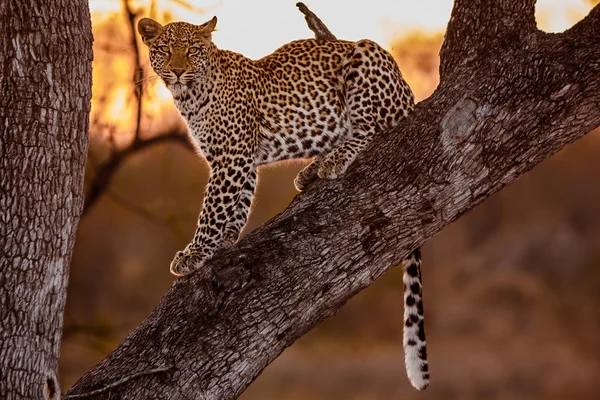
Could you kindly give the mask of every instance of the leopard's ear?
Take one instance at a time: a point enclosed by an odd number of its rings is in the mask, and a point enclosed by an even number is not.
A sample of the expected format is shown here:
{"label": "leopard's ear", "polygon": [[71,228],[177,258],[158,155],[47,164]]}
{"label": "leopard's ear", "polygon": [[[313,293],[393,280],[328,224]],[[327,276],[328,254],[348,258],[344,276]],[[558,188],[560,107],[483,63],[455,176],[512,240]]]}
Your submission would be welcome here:
{"label": "leopard's ear", "polygon": [[212,37],[212,33],[215,29],[217,22],[217,18],[215,15],[211,20],[202,24],[197,27],[196,34],[197,37],[203,39],[207,41],[210,41]]}
{"label": "leopard's ear", "polygon": [[142,37],[143,42],[149,47],[158,37],[164,29],[162,25],[155,21],[149,18],[142,18],[138,23],[138,31]]}

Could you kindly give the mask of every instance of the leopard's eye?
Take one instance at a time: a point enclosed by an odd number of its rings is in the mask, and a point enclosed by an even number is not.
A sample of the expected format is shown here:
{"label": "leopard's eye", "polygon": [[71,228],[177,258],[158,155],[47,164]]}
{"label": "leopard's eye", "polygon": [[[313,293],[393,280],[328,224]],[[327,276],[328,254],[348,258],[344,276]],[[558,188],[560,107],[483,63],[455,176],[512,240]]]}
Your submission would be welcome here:
{"label": "leopard's eye", "polygon": [[159,49],[161,51],[167,53],[170,51],[170,47],[168,46],[160,46]]}
{"label": "leopard's eye", "polygon": [[200,49],[197,47],[191,47],[190,49],[189,47],[188,54],[194,54],[198,53]]}

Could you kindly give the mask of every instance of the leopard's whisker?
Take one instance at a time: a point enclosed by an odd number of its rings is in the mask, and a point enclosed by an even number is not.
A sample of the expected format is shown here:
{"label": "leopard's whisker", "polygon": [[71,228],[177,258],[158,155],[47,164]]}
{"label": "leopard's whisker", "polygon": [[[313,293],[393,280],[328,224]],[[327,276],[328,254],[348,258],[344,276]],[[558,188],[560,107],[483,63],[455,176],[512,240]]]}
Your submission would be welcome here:
{"label": "leopard's whisker", "polygon": [[151,75],[153,76],[148,76],[135,82],[136,87],[137,86],[140,86],[147,83],[151,83],[156,81],[156,80],[160,78],[160,76],[156,75]]}

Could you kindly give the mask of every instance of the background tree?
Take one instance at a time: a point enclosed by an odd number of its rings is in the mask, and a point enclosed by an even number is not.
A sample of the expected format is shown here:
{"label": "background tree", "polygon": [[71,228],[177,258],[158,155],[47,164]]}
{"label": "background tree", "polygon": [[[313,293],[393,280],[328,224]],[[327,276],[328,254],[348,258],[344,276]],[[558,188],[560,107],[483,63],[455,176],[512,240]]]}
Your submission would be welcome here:
{"label": "background tree", "polygon": [[[177,143],[188,149],[193,150],[183,126],[174,127],[168,132],[155,132],[151,135],[144,131],[143,119],[148,117],[144,112],[145,88],[157,78],[157,76],[147,76],[142,64],[140,51],[136,37],[137,33],[135,25],[138,15],[133,10],[129,0],[123,0],[123,10],[126,17],[130,47],[125,49],[125,53],[132,53],[134,70],[131,81],[131,91],[135,99],[134,114],[135,114],[131,137],[126,145],[117,145],[114,137],[118,128],[114,125],[97,123],[93,125],[95,129],[106,131],[107,140],[102,140],[101,132],[94,132],[99,142],[100,149],[90,149],[90,159],[95,161],[88,164],[88,177],[86,181],[86,188],[85,201],[82,216],[86,215],[93,207],[100,197],[108,191],[112,180],[117,172],[127,160],[141,152],[154,146],[169,143]],[[154,218],[151,214],[137,206],[130,206],[129,208],[149,218]],[[195,10],[192,5],[185,2],[179,2],[191,11],[206,11],[201,9]],[[106,157],[102,157],[102,153],[107,153]],[[109,48],[107,52],[115,51]],[[157,5],[151,4],[151,8]]]}
{"label": "background tree", "polygon": [[343,180],[319,183],[293,203],[283,214],[242,241],[236,248],[219,253],[207,267],[206,273],[177,281],[154,312],[113,354],[82,378],[71,392],[73,397],[105,396],[108,392],[121,398],[158,398],[181,397],[228,398],[238,396],[272,359],[302,334],[339,308],[347,299],[371,283],[409,251],[566,144],[584,135],[599,124],[598,99],[600,49],[594,28],[598,22],[597,6],[585,19],[563,34],[549,35],[536,29],[533,0],[456,1],[441,54],[440,84],[433,96],[419,104],[412,117],[377,141]]}
{"label": "background tree", "polygon": [[6,399],[40,398],[51,399],[60,398],[57,369],[69,267],[77,227],[83,203],[82,189],[86,157],[91,88],[92,35],[88,4],[83,0],[40,1],[1,1],[0,4],[0,142],[0,292],[0,395]]}

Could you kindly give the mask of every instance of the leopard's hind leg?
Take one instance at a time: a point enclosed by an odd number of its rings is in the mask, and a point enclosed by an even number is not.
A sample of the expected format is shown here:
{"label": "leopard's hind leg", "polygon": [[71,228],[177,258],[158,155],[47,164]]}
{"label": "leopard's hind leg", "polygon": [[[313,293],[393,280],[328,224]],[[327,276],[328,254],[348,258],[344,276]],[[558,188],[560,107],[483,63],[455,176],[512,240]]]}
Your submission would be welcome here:
{"label": "leopard's hind leg", "polygon": [[367,145],[371,143],[374,137],[375,133],[373,128],[365,127],[367,129],[361,129],[357,127],[350,138],[341,143],[325,156],[318,166],[318,177],[326,179],[335,179],[344,173],[357,156]]}
{"label": "leopard's hind leg", "polygon": [[322,178],[334,179],[343,174],[359,153],[372,142],[376,134],[395,125],[411,111],[414,105],[414,97],[410,88],[403,78],[392,56],[375,43],[368,40],[357,41],[356,47],[345,65],[344,86],[344,99],[349,116],[351,127],[351,133],[328,154],[324,158],[320,164],[318,175]]}

